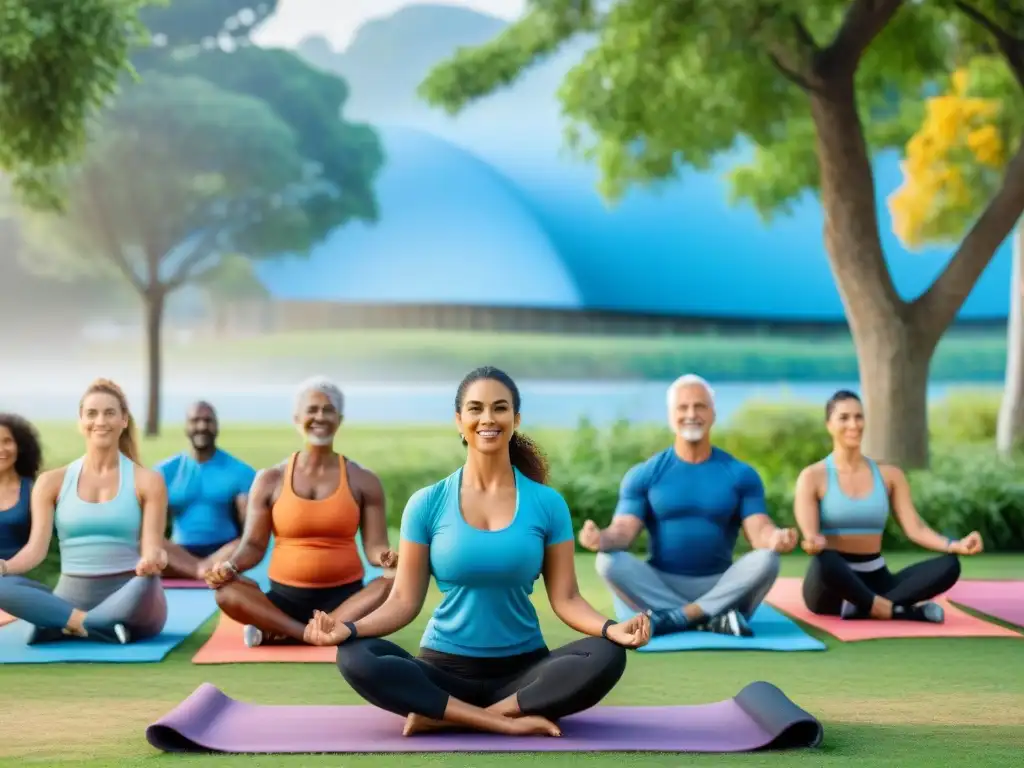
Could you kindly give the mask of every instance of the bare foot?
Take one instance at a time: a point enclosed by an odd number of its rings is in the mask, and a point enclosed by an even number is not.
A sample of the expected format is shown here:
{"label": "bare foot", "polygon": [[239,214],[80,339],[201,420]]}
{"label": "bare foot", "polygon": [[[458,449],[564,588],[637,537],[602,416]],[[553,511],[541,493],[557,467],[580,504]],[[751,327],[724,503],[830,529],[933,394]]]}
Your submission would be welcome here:
{"label": "bare foot", "polygon": [[506,718],[510,726],[507,732],[513,735],[543,735],[557,737],[562,735],[559,727],[552,722],[542,717],[536,716],[524,716],[515,718]]}
{"label": "bare foot", "polygon": [[498,702],[487,707],[486,710],[504,717],[515,718],[521,717],[522,714],[514,702]]}
{"label": "bare foot", "polygon": [[415,713],[412,713],[407,716],[403,730],[403,736],[411,736],[416,734],[448,729],[456,726],[456,724],[432,719]]}

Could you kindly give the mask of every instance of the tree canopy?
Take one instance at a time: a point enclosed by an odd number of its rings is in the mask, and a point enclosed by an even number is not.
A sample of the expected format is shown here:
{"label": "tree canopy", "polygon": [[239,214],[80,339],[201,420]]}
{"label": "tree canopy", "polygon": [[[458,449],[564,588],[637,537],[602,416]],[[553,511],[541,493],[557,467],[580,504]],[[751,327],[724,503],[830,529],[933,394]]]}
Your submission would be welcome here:
{"label": "tree canopy", "polygon": [[925,119],[906,145],[903,186],[889,199],[896,233],[905,245],[913,249],[925,244],[958,240],[988,203],[1000,186],[1011,151],[1024,138],[1024,94],[999,60],[989,55],[976,57],[953,73],[946,91],[925,101]]}
{"label": "tree canopy", "polygon": [[[668,3],[657,0],[621,0],[609,4],[588,0],[534,0],[525,16],[489,43],[462,51],[433,70],[419,87],[421,96],[454,115],[473,101],[515,81],[521,73],[579,35],[591,39],[594,44],[568,74],[558,94],[567,120],[567,143],[600,168],[602,193],[614,201],[630,186],[673,177],[686,169],[708,170],[719,155],[749,146],[752,159],[738,164],[731,175],[734,199],[751,203],[765,217],[784,212],[805,192],[818,190],[820,183],[813,115],[804,89],[814,90],[831,68],[856,67],[855,89],[871,149],[901,148],[919,125],[920,99],[950,71],[956,50],[968,41],[983,46],[972,24],[973,14],[956,8],[987,10],[1009,30],[1014,28],[1024,51],[1024,24],[1007,2],[985,0],[969,3],[852,2],[848,0],[696,0]],[[855,47],[844,61],[839,55],[848,44]],[[906,99],[918,104],[907,110]],[[1017,76],[1024,79],[1024,61]]]}
{"label": "tree canopy", "polygon": [[294,133],[263,101],[223,91],[200,78],[176,78],[153,74],[143,84],[127,89],[99,124],[85,161],[67,172],[68,207],[63,217],[35,217],[40,230],[65,232],[74,248],[60,250],[45,240],[32,257],[37,264],[59,258],[62,270],[94,270],[96,258],[119,270],[143,294],[156,285],[168,292],[216,265],[217,256],[244,243],[248,254],[269,255],[286,245],[284,232],[303,232],[302,191],[312,181]]}
{"label": "tree canopy", "polygon": [[433,70],[419,86],[423,98],[451,113],[513,81],[575,37],[591,43],[558,90],[570,146],[599,167],[601,193],[615,201],[632,185],[655,183],[684,174],[687,169],[708,170],[724,154],[737,158],[729,177],[731,199],[753,206],[765,219],[786,212],[805,194],[818,194],[825,214],[825,249],[857,348],[865,406],[872,415],[866,431],[866,450],[877,459],[920,467],[928,462],[927,396],[928,368],[936,345],[1024,208],[1024,148],[1012,148],[1001,182],[937,279],[919,296],[907,301],[898,293],[887,265],[880,236],[872,156],[878,150],[903,146],[920,125],[924,101],[961,61],[986,52],[1024,88],[1024,13],[1009,0],[693,0],[666,3],[661,0],[531,0],[524,15],[486,45],[461,50]]}
{"label": "tree canopy", "polygon": [[[214,50],[161,62],[152,70],[170,75],[201,77],[225,91],[260,99],[294,132],[299,150],[309,163],[316,168],[323,185],[316,190],[310,190],[302,205],[309,226],[304,230],[308,236],[304,244],[293,244],[292,249],[301,250],[318,241],[332,229],[353,220],[376,221],[378,212],[372,181],[384,164],[384,153],[375,130],[368,125],[343,120],[343,109],[348,97],[348,85],[336,76],[311,68],[290,51],[246,47],[229,52]],[[296,232],[285,235],[293,243]]]}
{"label": "tree canopy", "polygon": [[52,209],[60,207],[62,201],[51,183],[50,171],[81,156],[90,122],[116,92],[125,74],[130,72],[129,58],[132,48],[145,42],[145,29],[139,22],[138,13],[150,0],[77,0],[73,2],[44,2],[40,0],[0,0],[1,29],[0,49],[0,171],[10,175],[15,192],[30,205]]}

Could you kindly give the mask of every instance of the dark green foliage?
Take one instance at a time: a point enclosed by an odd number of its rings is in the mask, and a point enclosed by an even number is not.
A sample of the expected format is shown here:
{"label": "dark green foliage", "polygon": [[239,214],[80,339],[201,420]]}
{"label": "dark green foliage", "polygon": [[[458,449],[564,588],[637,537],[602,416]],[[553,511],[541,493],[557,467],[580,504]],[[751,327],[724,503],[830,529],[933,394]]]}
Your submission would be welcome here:
{"label": "dark green foliage", "polygon": [[145,30],[138,21],[138,10],[147,4],[146,0],[0,0],[0,171],[10,175],[15,189],[33,207],[56,210],[63,204],[49,173],[56,167],[75,161],[84,147],[90,121],[113,96],[126,73],[130,72],[129,55],[133,47],[144,42]]}

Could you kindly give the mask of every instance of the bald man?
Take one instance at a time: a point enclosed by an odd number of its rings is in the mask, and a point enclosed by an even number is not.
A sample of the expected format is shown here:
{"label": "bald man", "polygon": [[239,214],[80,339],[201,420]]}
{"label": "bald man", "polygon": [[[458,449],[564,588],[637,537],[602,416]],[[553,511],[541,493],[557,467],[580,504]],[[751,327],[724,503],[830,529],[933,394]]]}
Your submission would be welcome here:
{"label": "bald man", "polygon": [[248,494],[256,474],[252,467],[217,447],[216,441],[219,433],[217,415],[212,405],[203,400],[190,406],[186,414],[185,433],[191,448],[158,464],[156,468],[163,476],[168,490],[168,514],[172,528],[171,541],[167,542],[168,566],[163,573],[166,578],[204,579],[212,565],[226,559],[237,546],[244,520]]}
{"label": "bald man", "polygon": [[[676,380],[667,391],[668,421],[675,435],[673,445],[628,470],[621,483],[619,499],[611,525],[603,531],[588,519],[578,535],[582,545],[598,553],[596,568],[615,593],[635,610],[649,613],[653,636],[696,630],[740,636],[753,635],[748,621],[770,590],[779,572],[779,553],[790,552],[798,542],[795,530],[776,527],[766,511],[764,485],[755,469],[711,444],[711,429],[715,420],[714,392],[705,380],[691,373]],[[650,556],[646,563],[626,551],[645,527],[649,538]],[[734,547],[741,530],[753,549],[734,561]]]}

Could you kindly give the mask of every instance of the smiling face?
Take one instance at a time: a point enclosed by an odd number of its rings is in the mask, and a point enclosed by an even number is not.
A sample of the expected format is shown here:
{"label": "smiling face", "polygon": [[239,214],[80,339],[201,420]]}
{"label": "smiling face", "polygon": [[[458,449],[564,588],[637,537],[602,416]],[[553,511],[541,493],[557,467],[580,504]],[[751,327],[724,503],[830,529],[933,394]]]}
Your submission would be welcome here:
{"label": "smiling face", "polygon": [[710,394],[704,386],[699,384],[685,384],[676,389],[669,408],[669,423],[675,433],[688,443],[699,443],[707,437],[714,422],[715,416],[714,407]]}
{"label": "smiling face", "polygon": [[186,416],[186,435],[195,450],[201,452],[214,448],[218,432],[218,425],[216,415],[212,407],[205,403],[197,403],[190,408]]}
{"label": "smiling face", "polygon": [[18,446],[14,435],[7,426],[0,425],[0,474],[6,473],[12,470],[17,461],[18,455]]}
{"label": "smiling face", "polygon": [[302,397],[295,418],[295,422],[299,432],[310,446],[325,447],[332,445],[342,420],[341,415],[328,396],[322,392],[315,390],[311,390]]}
{"label": "smiling face", "polygon": [[850,398],[837,401],[834,405],[827,421],[827,428],[836,446],[851,449],[856,449],[860,447],[865,425],[865,419],[862,405],[857,399]]}
{"label": "smiling face", "polygon": [[79,427],[88,445],[98,449],[110,449],[117,446],[122,433],[128,426],[128,417],[119,400],[115,395],[98,391],[89,393],[82,401]]}
{"label": "smiling face", "polygon": [[492,379],[479,379],[466,388],[461,407],[456,414],[456,424],[469,448],[487,454],[496,454],[502,451],[507,453],[509,443],[520,422],[520,417],[514,410],[512,393],[504,384]]}

